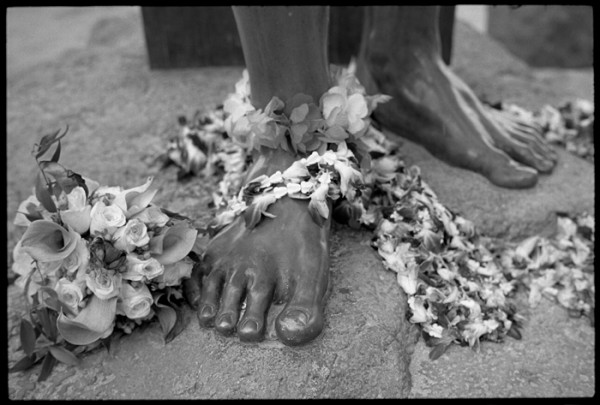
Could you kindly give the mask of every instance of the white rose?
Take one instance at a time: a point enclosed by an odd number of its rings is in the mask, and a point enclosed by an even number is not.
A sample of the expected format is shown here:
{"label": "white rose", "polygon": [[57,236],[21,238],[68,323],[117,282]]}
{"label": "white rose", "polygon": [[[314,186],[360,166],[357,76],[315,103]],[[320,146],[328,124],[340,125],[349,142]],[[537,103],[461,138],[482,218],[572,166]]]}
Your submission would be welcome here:
{"label": "white rose", "polygon": [[87,246],[85,239],[80,239],[72,253],[68,257],[64,259],[62,263],[62,267],[67,270],[68,274],[72,274],[79,270],[85,271],[90,259],[90,253]]}
{"label": "white rose", "polygon": [[112,238],[115,248],[125,251],[129,253],[137,247],[140,247],[148,244],[150,240],[146,226],[140,219],[132,219],[127,222],[125,226],[118,228],[114,233]]}
{"label": "white rose", "polygon": [[149,315],[151,311],[151,307],[153,303],[153,298],[147,286],[142,283],[137,283],[135,287],[127,281],[122,281],[121,292],[117,305],[117,314],[124,315],[131,319],[138,319],[143,318]]}
{"label": "white rose", "polygon": [[87,198],[84,188],[77,186],[67,195],[68,209],[60,211],[63,222],[71,226],[74,230],[80,234],[83,234],[89,230],[91,221],[91,211],[92,207],[87,203]]}
{"label": "white rose", "polygon": [[164,266],[155,259],[153,257],[146,260],[140,258],[134,254],[127,254],[126,272],[122,273],[122,277],[126,280],[137,281],[151,280],[163,274],[164,270]]}
{"label": "white rose", "polygon": [[111,236],[115,231],[118,228],[125,225],[126,220],[124,212],[117,206],[113,205],[106,205],[101,199],[91,208],[91,214],[90,232],[92,236]]}
{"label": "white rose", "polygon": [[63,303],[73,310],[76,314],[79,312],[78,309],[79,304],[83,299],[83,292],[80,285],[78,283],[72,282],[65,278],[58,279],[55,289],[61,302]]}
{"label": "white rose", "polygon": [[106,300],[118,296],[121,285],[122,278],[121,274],[105,269],[94,269],[85,275],[86,286],[92,291],[95,296],[102,300]]}

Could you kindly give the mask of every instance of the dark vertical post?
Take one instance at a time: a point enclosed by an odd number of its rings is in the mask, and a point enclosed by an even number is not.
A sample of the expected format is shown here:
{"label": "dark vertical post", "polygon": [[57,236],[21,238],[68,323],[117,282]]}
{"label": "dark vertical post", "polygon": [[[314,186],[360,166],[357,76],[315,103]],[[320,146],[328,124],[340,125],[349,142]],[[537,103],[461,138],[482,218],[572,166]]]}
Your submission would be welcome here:
{"label": "dark vertical post", "polygon": [[331,6],[330,11],[329,40],[329,59],[330,63],[345,65],[348,64],[352,56],[356,56],[359,50],[361,39],[363,23],[363,7],[353,6]]}
{"label": "dark vertical post", "polygon": [[231,7],[220,7],[142,7],[142,16],[150,69],[186,68],[208,66],[237,65],[245,65],[240,41]]}
{"label": "dark vertical post", "polygon": [[441,46],[442,58],[447,65],[450,65],[451,59],[453,37],[455,14],[455,6],[441,6],[439,16],[439,29],[441,42]]}

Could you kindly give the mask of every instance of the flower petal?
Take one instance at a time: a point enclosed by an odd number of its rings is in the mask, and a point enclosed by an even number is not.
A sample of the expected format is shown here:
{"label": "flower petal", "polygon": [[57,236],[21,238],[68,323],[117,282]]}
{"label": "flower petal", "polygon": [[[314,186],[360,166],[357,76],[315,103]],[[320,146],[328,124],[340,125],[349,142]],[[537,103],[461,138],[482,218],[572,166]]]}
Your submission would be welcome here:
{"label": "flower petal", "polygon": [[28,254],[33,258],[41,262],[50,262],[65,259],[75,248],[80,235],[72,229],[68,230],[61,226],[53,222],[44,220],[38,220],[30,224],[23,236],[21,240],[21,245],[24,252]]}
{"label": "flower petal", "polygon": [[116,313],[117,297],[107,300],[102,300],[95,296],[91,296],[88,303],[79,313],[75,318],[71,319],[62,313],[58,315],[57,324],[58,330],[62,337],[71,344],[80,345],[88,345],[105,336],[107,332],[113,328]]}
{"label": "flower petal", "polygon": [[178,261],[183,259],[192,249],[196,240],[197,234],[197,230],[191,228],[184,223],[180,223],[168,228],[166,232],[162,235],[161,246],[162,248],[161,253],[153,255],[158,262],[164,265],[176,263]]}

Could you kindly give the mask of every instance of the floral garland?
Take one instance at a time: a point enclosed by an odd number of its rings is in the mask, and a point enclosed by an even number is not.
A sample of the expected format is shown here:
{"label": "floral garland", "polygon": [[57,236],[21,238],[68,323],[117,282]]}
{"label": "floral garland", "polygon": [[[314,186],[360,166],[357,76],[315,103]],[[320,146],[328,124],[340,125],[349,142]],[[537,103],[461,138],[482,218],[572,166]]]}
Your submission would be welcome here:
{"label": "floral garland", "polygon": [[[151,203],[157,191],[150,189],[152,177],[142,185],[128,189],[116,186],[103,186],[58,164],[61,147],[60,140],[66,133],[44,136],[33,152],[40,170],[34,193],[20,204],[14,223],[27,228],[13,251],[13,270],[18,276],[14,283],[24,290],[30,319],[22,318],[20,335],[25,357],[12,367],[11,371],[21,371],[43,361],[39,381],[46,379],[57,361],[78,365],[77,355],[94,348],[117,330],[127,333],[144,322],[158,317],[167,342],[175,337],[185,325],[181,310],[183,299],[181,288],[182,281],[189,277],[198,258],[192,250],[198,233],[184,217],[162,209]],[[55,143],[57,147],[50,160],[41,160]]]}
{"label": "floral garland", "polygon": [[[354,137],[347,127],[345,139],[325,138],[327,126],[301,139],[294,149],[317,149],[307,158],[302,158],[282,173],[256,178],[236,194],[247,167],[240,166],[221,180],[215,205],[226,209],[216,217],[216,229],[244,213],[247,225],[254,226],[262,215],[269,216],[266,208],[278,199],[289,194],[311,199],[313,218],[326,217],[324,195],[334,201],[333,218],[354,227],[366,227],[374,230],[373,244],[387,269],[396,273],[398,284],[408,296],[409,321],[420,326],[427,344],[433,347],[429,357],[436,359],[452,344],[467,345],[478,350],[480,340],[501,342],[507,335],[519,339],[523,320],[512,300],[518,289],[528,288],[531,306],[537,305],[541,296],[554,297],[575,316],[589,316],[593,323],[594,303],[593,244],[594,238],[594,218],[586,214],[576,218],[559,217],[559,233],[554,240],[538,237],[528,239],[519,244],[508,244],[481,236],[470,221],[443,206],[433,191],[421,178],[418,166],[407,168],[398,153],[398,148],[359,114],[365,125]],[[293,133],[284,118],[272,115],[269,124],[274,132],[267,135],[257,123],[274,111],[271,104],[263,113],[251,107],[247,79],[245,75],[236,86],[236,93],[227,100],[235,100],[222,111],[217,109],[218,115],[223,118],[224,127],[218,133],[237,134],[231,138],[220,138],[220,145],[237,144],[248,156],[251,149],[264,144],[261,140],[276,133],[280,138],[274,145],[284,146],[281,136]],[[360,88],[351,66],[334,77],[339,87]],[[310,143],[315,137],[335,150],[325,150]],[[217,165],[227,166],[228,155],[220,154]],[[323,117],[328,110],[325,95],[321,99]],[[322,191],[313,197],[315,191],[319,186]]]}
{"label": "floral garland", "polygon": [[[273,97],[263,111],[252,106],[248,73],[244,71],[242,79],[235,86],[236,92],[229,95],[224,104],[224,131],[231,136],[233,143],[248,151],[262,147],[277,148],[302,154],[313,152],[308,156],[297,161],[283,173],[279,171],[270,176],[263,175],[252,180],[241,189],[238,195],[225,203],[225,210],[217,215],[211,226],[212,232],[217,231],[233,221],[235,217],[244,213],[246,225],[250,229],[256,226],[263,216],[272,217],[266,208],[284,196],[297,199],[310,199],[308,209],[315,223],[323,224],[330,214],[326,199],[334,201],[341,197],[351,201],[357,197],[355,185],[363,182],[357,159],[347,145],[359,143],[361,138],[370,138],[374,130],[368,117],[377,104],[388,101],[391,97],[383,95],[366,96],[364,88],[349,70],[335,79],[338,84],[323,94],[317,106],[311,97],[304,94],[297,94],[284,104],[279,98]],[[288,118],[282,111],[287,107],[291,112]],[[223,207],[225,201],[221,199],[216,205]]]}
{"label": "floral garland", "polygon": [[587,100],[577,99],[563,103],[557,107],[546,105],[540,110],[535,112],[529,111],[515,104],[499,103],[490,107],[489,111],[502,123],[507,123],[505,117],[509,117],[509,126],[515,128],[510,122],[516,120],[528,125],[539,128],[545,140],[549,143],[563,147],[568,151],[593,163],[595,154],[593,130],[594,122],[594,105]]}
{"label": "floral garland", "polygon": [[[227,116],[224,123],[225,132],[238,144],[250,149],[258,149],[262,146],[275,149],[280,148],[302,153],[317,151],[322,155],[328,148],[328,144],[338,144],[342,142],[354,142],[368,131],[370,124],[369,116],[379,103],[388,101],[391,97],[384,95],[367,96],[364,87],[360,84],[351,71],[337,77],[337,84],[322,95],[317,106],[311,96],[304,94],[297,94],[285,102],[274,96],[264,109],[255,109],[251,102],[249,76],[245,70],[242,78],[235,86],[236,92],[229,95],[224,104],[224,111]],[[289,117],[282,112],[285,108],[290,111]]]}

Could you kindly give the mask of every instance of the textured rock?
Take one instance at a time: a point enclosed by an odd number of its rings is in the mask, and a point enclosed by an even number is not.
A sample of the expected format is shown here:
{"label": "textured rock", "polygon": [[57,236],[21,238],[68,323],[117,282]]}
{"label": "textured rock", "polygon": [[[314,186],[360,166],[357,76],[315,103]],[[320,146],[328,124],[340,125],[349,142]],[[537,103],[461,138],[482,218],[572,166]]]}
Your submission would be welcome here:
{"label": "textured rock", "polygon": [[[60,365],[46,382],[34,383],[39,368],[27,373],[10,374],[9,385],[11,398],[36,399],[133,399],[250,398],[350,398],[406,397],[409,392],[408,366],[415,336],[414,331],[404,319],[406,298],[397,286],[393,275],[383,269],[380,261],[369,245],[369,234],[341,228],[334,233],[331,273],[331,286],[324,333],[308,345],[296,348],[287,347],[276,339],[273,322],[281,307],[272,307],[266,341],[258,344],[241,344],[237,338],[224,338],[214,331],[200,328],[193,314],[189,314],[193,319],[185,331],[167,345],[163,344],[160,328],[156,323],[121,339],[111,355],[105,350],[87,355],[82,368],[70,368]],[[17,314],[19,297],[11,286],[11,313]],[[17,316],[13,316],[12,331],[16,335]]]}
{"label": "textured rock", "polygon": [[[47,382],[36,383],[39,366],[28,372],[8,375],[10,399],[280,398],[355,397],[407,397],[412,383],[412,397],[547,395],[568,396],[587,395],[594,390],[594,331],[582,320],[569,319],[561,308],[546,304],[533,311],[521,342],[509,341],[502,345],[485,344],[479,356],[456,346],[434,363],[427,359],[428,350],[421,342],[414,347],[414,330],[404,321],[406,305],[392,273],[386,272],[368,245],[369,235],[340,228],[334,231],[331,285],[324,334],[306,347],[292,348],[281,345],[271,333],[262,344],[241,344],[237,338],[224,338],[212,331],[201,329],[195,320],[172,342],[164,347],[157,324],[122,339],[111,357],[104,349],[86,356],[81,369],[59,365]],[[106,184],[134,186],[142,183],[148,175],[155,175],[156,203],[195,218],[201,224],[211,215],[207,207],[212,182],[200,178],[184,185],[175,182],[175,168],[162,171],[148,164],[163,150],[167,138],[178,132],[177,117],[207,109],[222,101],[240,75],[242,67],[163,71],[148,70],[139,14],[110,15],[108,20],[96,13],[96,26],[69,25],[70,17],[81,17],[82,10],[61,15],[59,21],[88,40],[86,47],[78,45],[57,57],[16,70],[7,77],[7,257],[21,234],[10,221],[19,203],[31,193],[36,168],[29,150],[41,135],[69,126],[61,160],[66,166]],[[554,175],[541,178],[538,188],[520,193],[492,187],[480,176],[447,166],[406,143],[407,161],[420,165],[424,176],[445,204],[472,219],[487,233],[515,237],[547,228],[554,210],[593,209],[594,188],[593,165],[561,153],[561,164]],[[565,76],[545,71],[543,78],[513,58],[492,41],[458,23],[453,61],[459,74],[483,97],[519,102],[530,109],[592,91],[590,86],[573,86],[557,79]],[[8,290],[8,365],[19,359],[17,325],[24,308],[19,292],[12,285]],[[571,83],[589,80],[590,74],[570,76]]]}
{"label": "textured rock", "polygon": [[594,198],[595,188],[594,165],[561,149],[557,150],[560,160],[551,175],[542,175],[534,188],[523,190],[509,190],[495,186],[482,176],[473,172],[450,166],[436,159],[423,148],[406,140],[401,149],[407,165],[415,164],[421,168],[423,178],[434,190],[443,204],[473,221],[482,234],[510,239],[521,239],[538,233],[547,236],[556,232],[556,213],[578,213],[587,212],[593,214],[595,210]]}
{"label": "textured rock", "polygon": [[[544,299],[537,308],[525,313],[528,318],[520,341],[509,338],[502,344],[483,342],[479,354],[462,347],[452,347],[441,357],[435,361],[428,360],[429,350],[421,340],[417,345],[410,366],[412,378],[411,398],[470,398],[529,397],[592,397],[595,393],[595,331],[586,319],[571,319],[566,311]],[[521,307],[526,307],[527,303],[522,303]]]}
{"label": "textured rock", "polygon": [[[194,317],[186,330],[167,346],[163,346],[160,328],[155,324],[122,340],[113,358],[104,350],[86,356],[81,370],[60,365],[46,382],[36,383],[39,366],[28,372],[9,375],[9,396],[16,399],[223,398],[407,397],[410,387],[408,364],[414,338],[405,319],[406,301],[392,274],[386,271],[369,244],[370,234],[352,232],[342,228],[335,232],[332,250],[331,285],[324,334],[309,345],[298,348],[288,348],[276,340],[272,326],[267,341],[260,344],[241,344],[237,338],[223,338],[212,330],[201,329]],[[201,224],[210,216],[207,204],[214,182],[198,179],[183,185],[175,182],[175,168],[163,171],[147,164],[165,148],[167,138],[178,132],[177,117],[182,114],[191,117],[195,111],[210,108],[223,100],[241,74],[241,68],[152,71],[148,69],[141,37],[132,35],[131,25],[140,23],[132,18],[101,19],[93,28],[89,48],[68,51],[59,59],[35,66],[26,72],[12,76],[7,87],[7,172],[8,255],[21,234],[10,221],[19,203],[30,194],[35,174],[35,163],[29,151],[41,135],[69,125],[70,130],[63,143],[61,162],[70,169],[109,185],[134,186],[143,182],[148,175],[155,175],[156,202],[169,209],[193,217]],[[12,285],[9,303],[10,364],[18,359],[18,314],[24,313],[22,299]],[[281,308],[275,308],[269,317],[272,321]],[[119,42],[113,36],[114,32],[124,34]]]}

